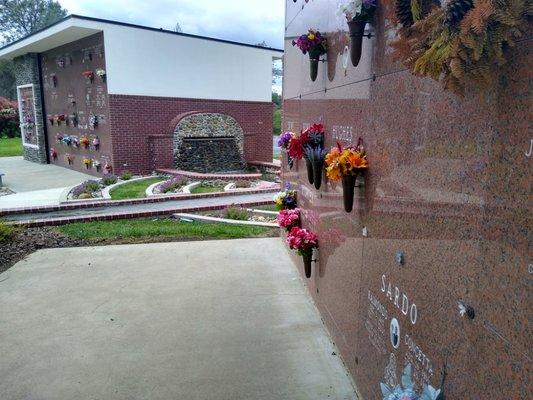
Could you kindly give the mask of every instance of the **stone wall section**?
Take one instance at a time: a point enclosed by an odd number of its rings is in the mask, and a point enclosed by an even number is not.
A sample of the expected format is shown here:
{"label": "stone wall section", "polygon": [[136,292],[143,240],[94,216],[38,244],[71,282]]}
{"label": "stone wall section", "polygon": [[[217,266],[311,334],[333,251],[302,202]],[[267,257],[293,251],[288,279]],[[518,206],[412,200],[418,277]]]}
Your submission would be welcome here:
{"label": "stone wall section", "polygon": [[29,147],[23,146],[23,152],[24,159],[30,161],[38,163],[47,163],[46,135],[43,114],[43,109],[39,70],[39,55],[35,53],[31,53],[14,59],[16,86],[34,84],[34,99],[36,111],[35,120],[37,135],[37,140],[38,148]]}

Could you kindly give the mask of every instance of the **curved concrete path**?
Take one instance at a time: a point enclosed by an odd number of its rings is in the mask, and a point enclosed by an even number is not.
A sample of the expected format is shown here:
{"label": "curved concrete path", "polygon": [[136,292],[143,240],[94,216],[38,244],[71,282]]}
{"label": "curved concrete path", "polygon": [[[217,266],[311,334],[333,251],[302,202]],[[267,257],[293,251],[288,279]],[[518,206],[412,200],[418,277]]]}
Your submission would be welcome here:
{"label": "curved concrete path", "polygon": [[279,238],[211,241],[40,250],[0,275],[0,390],[2,400],[35,399],[69,400],[73,399],[140,400],[186,399],[191,400],[353,400],[357,397],[340,359],[332,354],[335,350],[317,312]]}

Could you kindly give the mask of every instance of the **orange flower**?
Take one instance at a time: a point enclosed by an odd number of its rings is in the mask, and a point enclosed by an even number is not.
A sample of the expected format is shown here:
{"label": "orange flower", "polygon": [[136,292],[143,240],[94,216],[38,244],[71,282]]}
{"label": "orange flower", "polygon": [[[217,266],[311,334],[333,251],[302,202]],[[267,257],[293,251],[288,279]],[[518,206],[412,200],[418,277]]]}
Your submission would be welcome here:
{"label": "orange flower", "polygon": [[350,151],[347,157],[347,161],[349,166],[350,171],[352,169],[367,168],[368,164],[365,156],[362,156],[359,152],[355,151]]}

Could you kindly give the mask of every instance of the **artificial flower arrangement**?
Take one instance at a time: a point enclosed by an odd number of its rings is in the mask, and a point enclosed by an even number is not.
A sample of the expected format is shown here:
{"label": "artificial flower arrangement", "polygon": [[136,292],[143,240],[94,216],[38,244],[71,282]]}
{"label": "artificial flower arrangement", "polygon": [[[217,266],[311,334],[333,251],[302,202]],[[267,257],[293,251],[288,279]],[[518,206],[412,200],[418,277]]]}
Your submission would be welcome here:
{"label": "artificial flower arrangement", "polygon": [[276,206],[279,210],[290,209],[295,209],[297,206],[297,194],[296,190],[291,190],[289,184],[287,184],[285,191],[277,193],[274,197],[274,201]]}
{"label": "artificial flower arrangement", "polygon": [[92,143],[93,146],[95,150],[99,150],[100,144],[100,140],[97,136],[93,138]]}
{"label": "artificial flower arrangement", "polygon": [[311,266],[313,251],[313,249],[318,248],[318,238],[316,234],[309,230],[298,227],[293,227],[290,231],[288,235],[286,240],[290,248],[297,251],[299,255],[303,256],[305,275],[307,278],[311,278]]}
{"label": "artificial flower arrangement", "polygon": [[343,149],[340,144],[332,148],[325,158],[326,170],[327,177],[333,181],[337,181],[342,180],[344,207],[346,212],[351,212],[353,207],[355,182],[358,175],[368,169],[368,162],[362,142],[360,138],[358,145],[349,147]]}
{"label": "artificial flower arrangement", "polygon": [[419,396],[415,391],[411,376],[411,372],[412,368],[409,362],[404,369],[401,381],[401,385],[397,385],[396,387],[392,388],[382,382],[380,384],[383,400],[433,400],[442,399],[442,389],[436,389],[430,385],[424,385],[422,393]]}
{"label": "artificial flower arrangement", "polygon": [[302,35],[296,40],[292,40],[292,45],[298,47],[304,55],[308,53],[310,61],[310,77],[312,81],[316,80],[318,72],[318,64],[320,56],[327,53],[327,39],[317,30],[309,29],[307,33]]}
{"label": "artificial flower arrangement", "polygon": [[60,126],[61,124],[61,122],[65,122],[66,120],[66,115],[64,114],[56,114],[55,117],[56,122],[57,120],[57,125]]}
{"label": "artificial flower arrangement", "polygon": [[293,227],[300,227],[300,210],[297,208],[294,209],[286,209],[280,211],[277,217],[277,221],[279,226],[289,232]]}
{"label": "artificial flower arrangement", "polygon": [[50,157],[55,161],[57,159],[58,155],[57,151],[53,148],[51,148],[50,151]]}
{"label": "artificial flower arrangement", "polygon": [[89,126],[94,129],[94,128],[98,126],[98,116],[94,114],[91,114],[90,118],[89,116]]}
{"label": "artificial flower arrangement", "polygon": [[59,68],[64,68],[66,64],[66,62],[65,58],[61,57],[57,60],[57,64]]}
{"label": "artificial flower arrangement", "polygon": [[103,82],[107,81],[106,80],[106,71],[103,69],[99,68],[95,71],[97,76],[100,77]]}
{"label": "artificial flower arrangement", "polygon": [[89,70],[85,70],[87,71],[83,71],[82,74],[86,79],[87,81],[87,83],[93,83],[94,79],[94,72]]}
{"label": "artificial flower arrangement", "polygon": [[351,44],[350,49],[350,56],[353,66],[357,66],[361,58],[362,40],[366,24],[372,20],[376,9],[376,0],[353,0],[348,3],[340,5],[338,12],[345,16],[348,24],[350,35]]}
{"label": "artificial flower arrangement", "polygon": [[62,143],[63,139],[63,134],[59,133],[56,133],[56,141],[58,144]]}
{"label": "artificial flower arrangement", "polygon": [[[289,147],[289,144],[291,140],[295,135],[295,133],[287,131],[287,132],[282,133],[278,139],[278,145],[279,147],[287,152]],[[288,167],[292,169],[294,163],[294,159],[290,156],[287,153],[288,161]]]}
{"label": "artificial flower arrangement", "polygon": [[111,164],[110,164],[106,161],[105,165],[104,166],[104,170],[105,170],[107,174],[111,173],[113,169]]}
{"label": "artificial flower arrangement", "polygon": [[68,146],[70,146],[72,142],[72,140],[70,136],[68,135],[64,135],[62,139],[62,143]]}
{"label": "artificial flower arrangement", "polygon": [[323,124],[313,124],[301,133],[299,138],[301,147],[302,145],[306,165],[309,183],[314,184],[316,189],[319,190],[321,186],[325,153],[323,149],[324,145],[324,138],[325,130]]}
{"label": "artificial flower arrangement", "polygon": [[77,113],[74,113],[69,116],[70,121],[71,119],[72,126],[77,127],[78,125],[78,117]]}
{"label": "artificial flower arrangement", "polygon": [[74,156],[68,153],[67,152],[64,156],[65,160],[70,165],[72,165],[74,158]]}
{"label": "artificial flower arrangement", "polygon": [[82,163],[85,165],[86,169],[89,169],[92,163],[92,160],[89,158],[83,158]]}
{"label": "artificial flower arrangement", "polygon": [[89,148],[90,142],[89,138],[87,136],[83,135],[80,139],[79,141],[80,145],[84,146],[87,150]]}
{"label": "artificial flower arrangement", "polygon": [[48,116],[48,120],[53,127],[54,124],[54,116]]}
{"label": "artificial flower arrangement", "polygon": [[99,161],[95,160],[94,159],[92,164],[94,168],[95,168],[97,172],[99,172],[101,167],[101,163]]}
{"label": "artificial flower arrangement", "polygon": [[79,148],[80,146],[80,142],[77,136],[71,136],[72,142],[72,146],[76,148]]}

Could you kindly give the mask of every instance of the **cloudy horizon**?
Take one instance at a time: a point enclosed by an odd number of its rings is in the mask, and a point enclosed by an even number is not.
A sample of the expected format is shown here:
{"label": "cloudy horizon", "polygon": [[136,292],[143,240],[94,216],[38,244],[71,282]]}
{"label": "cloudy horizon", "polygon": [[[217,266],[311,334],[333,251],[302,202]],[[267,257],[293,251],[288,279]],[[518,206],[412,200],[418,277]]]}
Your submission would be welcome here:
{"label": "cloudy horizon", "polygon": [[172,30],[179,24],[183,32],[193,34],[252,44],[264,42],[270,47],[282,49],[284,32],[284,0],[271,0],[267,2],[260,0],[226,0],[222,2],[218,0],[155,0],[148,2],[137,0],[114,0],[113,2],[101,0],[59,0],[60,4],[71,14],[75,14]]}

